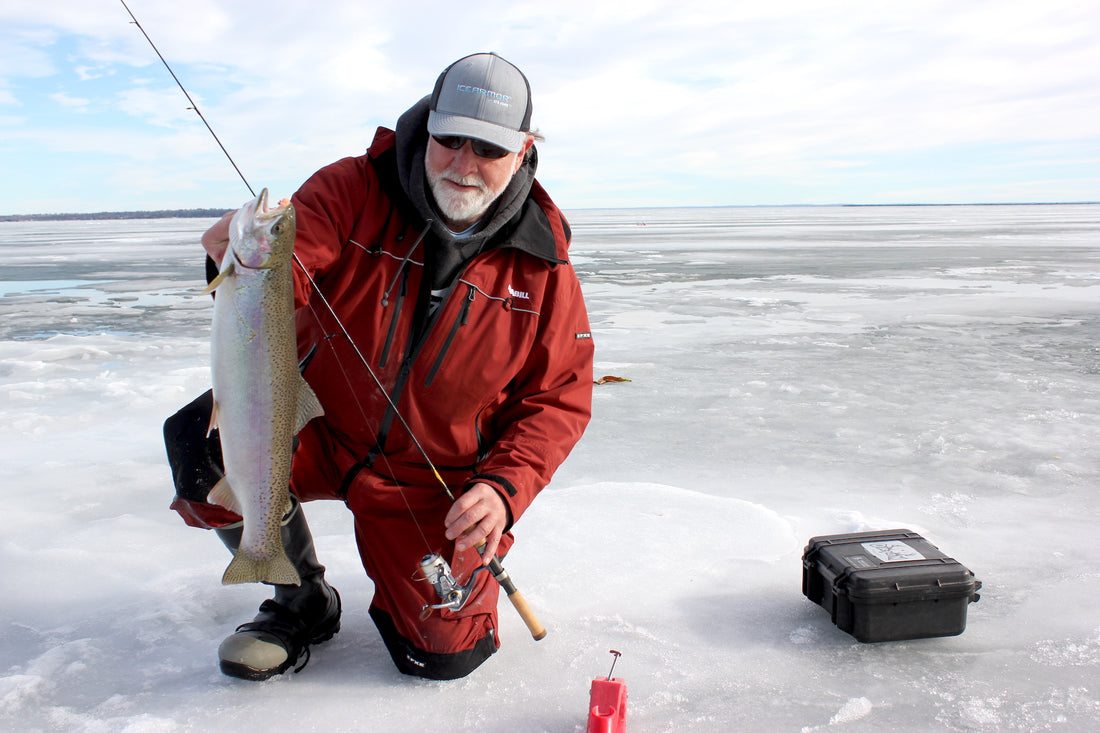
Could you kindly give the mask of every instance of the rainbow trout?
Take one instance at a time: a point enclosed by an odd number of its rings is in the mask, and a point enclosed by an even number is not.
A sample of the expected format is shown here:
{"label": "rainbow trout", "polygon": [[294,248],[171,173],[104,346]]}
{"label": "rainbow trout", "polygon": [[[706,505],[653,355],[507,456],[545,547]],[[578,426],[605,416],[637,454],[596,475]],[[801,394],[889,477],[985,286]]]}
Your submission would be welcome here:
{"label": "rainbow trout", "polygon": [[230,242],[217,277],[208,285],[207,292],[216,290],[212,328],[212,378],[214,401],[211,427],[219,430],[226,476],[210,491],[209,500],[243,515],[243,530],[239,548],[221,580],[225,584],[257,582],[300,585],[300,577],[284,551],[280,530],[283,517],[292,506],[289,488],[293,436],[311,419],[324,413],[322,407],[298,370],[292,284],[292,255],[295,236],[295,213],[289,202],[268,209],[266,189],[243,207],[230,220]]}

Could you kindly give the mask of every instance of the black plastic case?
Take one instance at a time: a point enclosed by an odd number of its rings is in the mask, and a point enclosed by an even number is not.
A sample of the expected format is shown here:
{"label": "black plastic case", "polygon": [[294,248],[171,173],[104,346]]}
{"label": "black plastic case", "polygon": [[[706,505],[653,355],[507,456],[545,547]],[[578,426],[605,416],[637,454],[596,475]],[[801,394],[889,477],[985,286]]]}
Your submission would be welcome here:
{"label": "black plastic case", "polygon": [[835,625],[861,642],[874,642],[958,635],[965,630],[968,603],[979,601],[978,589],[982,586],[972,572],[942,552],[918,534],[905,529],[814,537],[810,539],[803,556],[803,594],[829,612]]}

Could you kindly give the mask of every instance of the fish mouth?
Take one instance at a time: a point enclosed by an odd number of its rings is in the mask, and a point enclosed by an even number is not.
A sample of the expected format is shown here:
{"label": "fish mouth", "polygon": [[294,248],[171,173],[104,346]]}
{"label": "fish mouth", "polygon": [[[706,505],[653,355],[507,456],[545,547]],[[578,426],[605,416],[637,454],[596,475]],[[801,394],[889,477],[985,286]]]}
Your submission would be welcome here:
{"label": "fish mouth", "polygon": [[285,214],[291,203],[289,199],[282,199],[274,206],[269,206],[269,192],[267,188],[264,188],[259,195],[256,204],[254,215],[257,221],[265,221],[277,218]]}

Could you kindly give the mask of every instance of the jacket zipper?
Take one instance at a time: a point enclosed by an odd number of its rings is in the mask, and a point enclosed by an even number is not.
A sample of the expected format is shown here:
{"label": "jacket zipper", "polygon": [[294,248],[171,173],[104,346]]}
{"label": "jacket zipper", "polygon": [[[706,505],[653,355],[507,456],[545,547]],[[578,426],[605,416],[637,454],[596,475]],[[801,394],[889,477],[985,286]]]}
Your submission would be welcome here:
{"label": "jacket zipper", "polygon": [[460,327],[467,324],[471,305],[474,301],[477,290],[475,286],[467,284],[467,293],[462,306],[432,367],[425,380],[425,386],[430,386],[438,372],[447,353]]}
{"label": "jacket zipper", "polygon": [[[405,263],[401,273],[401,282],[396,301],[383,347],[378,365],[380,368],[385,367],[393,341],[396,329],[401,313],[403,303],[407,293],[408,280],[409,276],[409,265]],[[382,303],[386,304],[386,298]]]}

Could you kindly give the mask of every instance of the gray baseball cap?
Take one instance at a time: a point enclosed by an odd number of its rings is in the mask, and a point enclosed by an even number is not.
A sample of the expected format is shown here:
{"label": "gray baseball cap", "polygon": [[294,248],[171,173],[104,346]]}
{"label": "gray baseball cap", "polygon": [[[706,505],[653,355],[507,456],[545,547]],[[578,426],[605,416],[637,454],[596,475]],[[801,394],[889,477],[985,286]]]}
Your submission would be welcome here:
{"label": "gray baseball cap", "polygon": [[469,137],[484,140],[514,153],[521,151],[531,124],[532,106],[529,82],[517,67],[493,53],[480,53],[465,57],[453,63],[438,78],[431,99],[427,129],[431,135]]}

